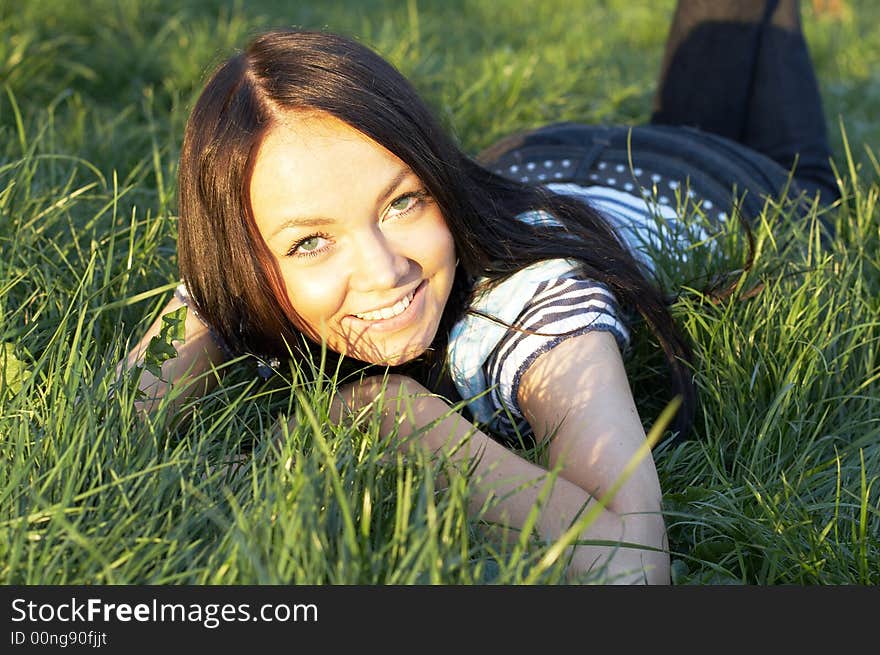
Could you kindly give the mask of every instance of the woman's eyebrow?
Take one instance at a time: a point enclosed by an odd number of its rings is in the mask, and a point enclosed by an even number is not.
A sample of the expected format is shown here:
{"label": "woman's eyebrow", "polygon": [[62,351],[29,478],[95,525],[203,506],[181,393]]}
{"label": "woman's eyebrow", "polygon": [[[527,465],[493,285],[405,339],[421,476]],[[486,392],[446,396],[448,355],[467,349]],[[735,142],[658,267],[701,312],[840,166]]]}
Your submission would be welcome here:
{"label": "woman's eyebrow", "polygon": [[403,166],[391,180],[387,186],[377,199],[377,205],[383,203],[394,191],[412,172],[408,166]]}
{"label": "woman's eyebrow", "polygon": [[279,225],[272,233],[269,237],[270,240],[281,232],[290,228],[314,227],[325,226],[336,222],[335,220],[326,217],[316,216],[314,217],[301,217],[288,219]]}

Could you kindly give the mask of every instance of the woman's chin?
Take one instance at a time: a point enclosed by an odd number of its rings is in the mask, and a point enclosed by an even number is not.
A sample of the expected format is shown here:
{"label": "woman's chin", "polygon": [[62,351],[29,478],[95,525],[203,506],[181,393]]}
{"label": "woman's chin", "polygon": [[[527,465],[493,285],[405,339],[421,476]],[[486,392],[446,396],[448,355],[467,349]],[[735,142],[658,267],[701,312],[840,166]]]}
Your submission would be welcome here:
{"label": "woman's chin", "polygon": [[352,356],[366,363],[381,366],[397,366],[405,364],[415,359],[424,353],[428,347],[420,347],[418,348],[411,348],[401,352],[391,353],[382,353],[378,352],[364,353],[350,353],[349,356]]}

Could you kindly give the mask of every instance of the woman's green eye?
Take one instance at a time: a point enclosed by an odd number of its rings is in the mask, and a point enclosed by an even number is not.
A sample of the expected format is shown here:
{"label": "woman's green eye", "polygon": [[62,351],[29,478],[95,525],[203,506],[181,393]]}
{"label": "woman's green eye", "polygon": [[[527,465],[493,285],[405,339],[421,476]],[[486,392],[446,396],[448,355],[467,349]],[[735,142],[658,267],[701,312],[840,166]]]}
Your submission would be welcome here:
{"label": "woman's green eye", "polygon": [[298,245],[298,249],[307,252],[313,251],[317,249],[319,245],[319,241],[320,237],[314,236],[316,237],[310,237],[304,240]]}
{"label": "woman's green eye", "polygon": [[320,255],[332,244],[332,240],[328,234],[314,234],[305,237],[293,244],[287,254],[289,256],[296,256],[303,257]]}
{"label": "woman's green eye", "polygon": [[394,201],[390,206],[394,211],[401,212],[406,210],[410,205],[413,199],[411,196],[402,196]]}

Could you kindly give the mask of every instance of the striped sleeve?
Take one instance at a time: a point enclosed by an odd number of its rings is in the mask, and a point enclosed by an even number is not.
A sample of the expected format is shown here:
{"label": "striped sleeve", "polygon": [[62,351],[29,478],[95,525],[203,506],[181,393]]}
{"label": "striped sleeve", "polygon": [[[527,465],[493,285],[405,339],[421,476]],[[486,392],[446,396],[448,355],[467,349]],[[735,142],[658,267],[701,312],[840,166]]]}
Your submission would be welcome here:
{"label": "striped sleeve", "polygon": [[622,350],[629,344],[629,331],[622,319],[615,297],[607,287],[595,281],[578,277],[573,274],[542,282],[485,363],[486,376],[489,383],[491,403],[496,410],[508,409],[515,418],[524,418],[516,400],[522,376],[539,356],[569,338],[593,331],[606,331],[612,333]]}

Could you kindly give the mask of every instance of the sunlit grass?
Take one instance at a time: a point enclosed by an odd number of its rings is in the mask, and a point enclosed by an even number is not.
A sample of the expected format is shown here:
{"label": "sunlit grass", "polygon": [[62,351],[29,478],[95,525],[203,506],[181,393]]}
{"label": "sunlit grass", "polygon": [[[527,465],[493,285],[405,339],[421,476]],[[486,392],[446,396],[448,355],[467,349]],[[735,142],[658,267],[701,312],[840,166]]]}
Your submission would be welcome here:
{"label": "sunlit grass", "polygon": [[[113,385],[115,364],[167,300],[176,279],[175,163],[185,114],[207,69],[259,28],[289,23],[356,33],[408,73],[470,153],[510,131],[554,120],[645,121],[672,4],[597,3],[590,11],[573,2],[316,3],[310,7],[270,2],[227,3],[95,2],[0,3],[0,422],[0,581],[7,584],[138,583],[558,583],[564,580],[559,546],[528,538],[505,540],[466,513],[470,476],[441,460],[394,455],[369,414],[354,429],[328,421],[328,380],[319,386],[284,368],[268,383],[253,376],[253,362],[232,362],[215,392],[192,407],[189,422],[161,406],[148,418],[134,413],[134,387]],[[811,222],[794,225],[783,216],[755,227],[756,263],[730,298],[719,303],[699,294],[701,272],[739,267],[747,245],[736,231],[723,236],[716,251],[696,248],[682,277],[689,287],[674,312],[695,342],[701,403],[694,440],[654,451],[665,495],[675,583],[876,584],[880,581],[880,182],[877,122],[880,10],[870,2],[854,3],[841,18],[812,16],[805,4],[805,25],[823,88],[844,199],[827,213],[839,237],[828,247],[821,245]],[[640,337],[627,363],[646,425],[658,418],[667,399],[655,393],[661,367],[651,343]],[[241,451],[251,453],[241,468],[222,465]],[[441,469],[448,484],[440,490],[434,480]]]}

